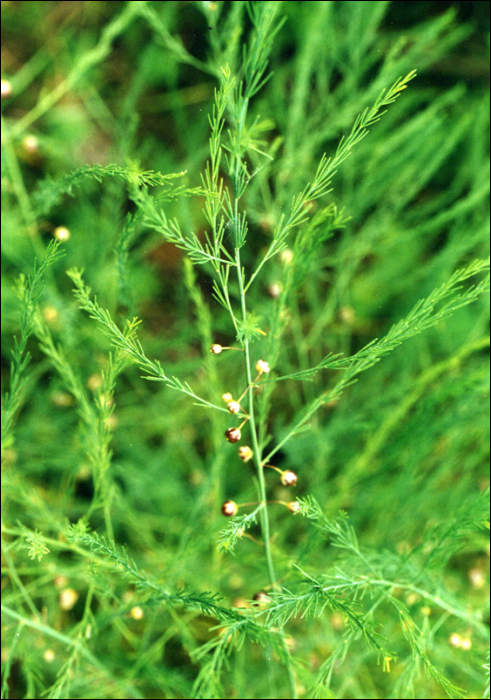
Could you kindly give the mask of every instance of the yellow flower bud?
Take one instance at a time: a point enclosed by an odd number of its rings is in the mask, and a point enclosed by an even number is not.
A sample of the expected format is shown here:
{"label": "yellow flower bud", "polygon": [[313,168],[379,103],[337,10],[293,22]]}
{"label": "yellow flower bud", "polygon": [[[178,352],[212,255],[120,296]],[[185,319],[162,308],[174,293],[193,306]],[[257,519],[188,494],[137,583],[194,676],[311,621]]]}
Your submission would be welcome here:
{"label": "yellow flower bud", "polygon": [[252,450],[249,446],[241,446],[238,451],[238,453],[239,457],[242,461],[247,462],[251,460],[254,454]]}

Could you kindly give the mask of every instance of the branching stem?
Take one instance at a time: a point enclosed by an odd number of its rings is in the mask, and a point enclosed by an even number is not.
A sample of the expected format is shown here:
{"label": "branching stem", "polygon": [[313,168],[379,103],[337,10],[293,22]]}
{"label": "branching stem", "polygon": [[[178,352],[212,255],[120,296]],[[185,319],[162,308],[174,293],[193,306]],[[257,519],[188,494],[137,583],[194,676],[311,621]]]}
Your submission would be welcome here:
{"label": "branching stem", "polygon": [[[260,512],[260,518],[265,550],[268,572],[270,583],[273,588],[276,584],[276,577],[274,569],[270,544],[270,534],[268,510],[266,503],[266,490],[264,474],[261,464],[261,453],[257,435],[254,411],[254,392],[249,390],[249,406],[248,410],[250,423],[251,436],[254,455],[254,462],[257,470],[259,489],[259,500],[264,506]],[[240,251],[237,247],[236,252],[236,261],[243,322],[245,322],[247,313],[240,256]],[[244,353],[248,387],[252,384],[251,364],[250,359],[249,341],[246,337],[244,340]]]}

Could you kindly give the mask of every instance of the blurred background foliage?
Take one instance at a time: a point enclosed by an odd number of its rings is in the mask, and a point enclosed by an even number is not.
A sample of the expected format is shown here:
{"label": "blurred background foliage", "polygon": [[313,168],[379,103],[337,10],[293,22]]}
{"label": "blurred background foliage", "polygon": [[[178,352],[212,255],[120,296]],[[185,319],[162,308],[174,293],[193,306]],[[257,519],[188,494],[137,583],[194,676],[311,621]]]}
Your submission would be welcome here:
{"label": "blurred background foliage", "polygon": [[[148,356],[161,360],[167,374],[190,382],[197,393],[218,402],[223,391],[242,392],[240,352],[214,359],[207,351],[210,342],[235,342],[229,318],[212,297],[211,275],[204,267],[184,268],[182,252],[142,225],[132,233],[127,260],[121,257],[124,219],[133,209],[124,180],[79,178],[69,193],[49,200],[49,182],[88,164],[116,164],[167,173],[186,171],[183,183],[197,188],[208,154],[209,122],[218,70],[226,62],[237,72],[235,48],[251,30],[244,3],[2,2],[2,72],[13,94],[3,100],[2,181],[2,378],[7,388],[14,335],[20,333],[15,280],[41,258],[57,227],[69,228],[64,258],[47,271],[40,312],[89,401],[97,406],[101,372],[107,366],[109,343],[93,321],[79,310],[65,269],[78,265],[102,305],[120,320],[136,315],[143,320],[138,334]],[[242,258],[247,271],[264,253],[279,215],[312,177],[322,153],[333,154],[341,135],[349,132],[356,116],[400,76],[416,68],[419,75],[339,170],[330,193],[313,212],[333,201],[348,219],[345,226],[313,249],[290,310],[277,368],[284,374],[315,365],[329,352],[352,354],[387,330],[458,268],[488,253],[489,211],[489,5],[482,2],[289,2],[279,8],[286,21],[275,39],[269,66],[274,75],[251,103],[251,116],[257,117],[264,149],[275,156],[266,166],[259,154],[246,202],[250,232]],[[196,407],[188,397],[142,378],[136,365],[124,369],[115,388],[105,500],[95,506],[88,433],[75,397],[33,337],[29,375],[12,436],[3,453],[5,495],[3,515],[7,541],[14,542],[21,526],[57,539],[91,509],[90,527],[113,537],[148,572],[172,588],[184,586],[223,593],[227,604],[250,598],[266,584],[261,549],[251,540],[240,541],[235,558],[216,552],[223,500],[251,501],[253,469],[237,460],[236,449],[222,440],[229,421]],[[416,547],[488,485],[488,303],[484,298],[398,348],[361,377],[334,405],[326,405],[311,421],[310,428],[284,445],[274,464],[299,473],[298,496],[314,495],[329,516],[346,509],[362,546],[399,551]],[[4,597],[15,609],[25,586],[49,624],[66,635],[84,615],[88,596],[99,635],[90,645],[97,656],[103,652],[108,678],[73,669],[70,697],[99,697],[100,683],[108,697],[119,697],[110,677],[123,677],[134,685],[125,697],[189,697],[197,669],[189,651],[208,639],[213,620],[189,611],[180,616],[156,609],[139,621],[123,616],[136,592],[122,578],[89,568],[75,553],[54,548],[40,561],[31,561],[20,543],[2,563],[19,586],[6,577]],[[10,697],[37,697],[45,690],[55,698],[67,655],[63,643],[31,631],[35,641],[9,669]],[[489,544],[481,531],[474,532],[441,572],[442,585],[488,622],[487,583]],[[434,631],[435,662],[473,698],[483,695],[484,639],[464,651],[448,642],[452,633],[473,637],[466,624],[448,614]],[[287,580],[291,555],[325,573],[336,559],[331,547],[314,548],[306,523],[271,507],[275,557]],[[362,648],[334,671],[335,697],[409,697],[389,693],[399,670],[384,675]],[[237,653],[227,697],[273,697],[271,687],[284,694],[281,676],[258,650]],[[344,623],[333,614],[329,620],[291,623],[303,684],[328,654]],[[282,382],[276,385],[268,428],[274,444],[299,409],[333,379],[321,371],[312,382]],[[276,257],[250,292],[250,303],[266,333],[287,262]],[[166,204],[166,213],[201,238],[205,228],[202,197],[187,197]],[[383,629],[403,658],[408,652],[395,620],[388,619]],[[443,697],[437,684],[422,677],[415,697]],[[93,48],[125,12],[126,19],[98,54]],[[68,611],[60,603],[60,591],[74,589],[78,599]],[[290,498],[269,473],[271,499]],[[267,353],[268,336],[257,344],[259,355]],[[250,679],[251,657],[259,672]],[[422,600],[404,600],[410,606],[423,606]]]}

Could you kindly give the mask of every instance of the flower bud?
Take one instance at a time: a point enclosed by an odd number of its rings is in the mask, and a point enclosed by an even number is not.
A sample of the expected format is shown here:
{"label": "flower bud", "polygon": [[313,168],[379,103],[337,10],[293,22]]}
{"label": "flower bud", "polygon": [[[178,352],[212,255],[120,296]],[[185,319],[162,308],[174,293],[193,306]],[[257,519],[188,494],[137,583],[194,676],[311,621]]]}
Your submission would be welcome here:
{"label": "flower bud", "polygon": [[281,479],[282,484],[285,486],[292,486],[296,485],[298,478],[296,474],[292,471],[291,470],[287,470],[287,471],[282,472]]}
{"label": "flower bud", "polygon": [[472,586],[475,588],[484,588],[486,581],[484,573],[480,568],[477,567],[472,569],[468,573],[468,577]]}
{"label": "flower bud", "polygon": [[142,619],[144,617],[144,613],[143,609],[139,606],[134,606],[130,611],[130,615],[133,619],[138,620]]}
{"label": "flower bud", "polygon": [[219,344],[213,344],[211,347],[210,351],[214,354],[217,355],[221,353],[223,349],[223,347]]}
{"label": "flower bud", "polygon": [[38,156],[40,148],[39,143],[39,139],[34,135],[30,134],[25,136],[22,142],[22,148],[25,155]]}
{"label": "flower bud", "polygon": [[271,598],[265,593],[261,591],[257,593],[256,593],[253,599],[256,603],[258,605],[262,607],[266,605],[271,602]]}
{"label": "flower bud", "polygon": [[253,452],[251,448],[248,446],[240,446],[238,452],[239,457],[242,461],[247,462],[251,460],[253,456]]}
{"label": "flower bud", "polygon": [[300,505],[298,502],[294,501],[287,504],[288,509],[291,513],[295,514],[299,512],[300,512]]}
{"label": "flower bud", "polygon": [[69,239],[70,237],[70,233],[69,229],[63,226],[60,226],[55,229],[53,233],[54,238],[59,241],[65,241]]}
{"label": "flower bud", "polygon": [[241,409],[241,407],[239,403],[235,401],[230,401],[227,407],[230,412],[234,414],[239,413]]}
{"label": "flower bud", "polygon": [[239,428],[229,428],[225,433],[225,437],[229,442],[234,443],[239,441],[241,437],[241,432]]}
{"label": "flower bud", "polygon": [[461,646],[462,639],[459,633],[452,633],[449,638],[449,642],[453,647],[457,647],[457,648]]}
{"label": "flower bud", "polygon": [[79,596],[77,592],[73,589],[69,588],[66,588],[60,592],[59,599],[60,609],[67,611],[73,609],[77,601]]}
{"label": "flower bud", "polygon": [[225,502],[224,502],[221,509],[223,515],[227,517],[231,517],[236,515],[238,511],[238,507],[236,503],[230,500]]}
{"label": "flower bud", "polygon": [[10,97],[12,93],[12,89],[11,84],[10,82],[6,80],[2,80],[1,83],[1,97],[2,99],[6,99]]}
{"label": "flower bud", "polygon": [[282,250],[280,254],[280,259],[285,265],[289,265],[292,262],[293,258],[293,253],[291,249],[287,248],[283,250]]}

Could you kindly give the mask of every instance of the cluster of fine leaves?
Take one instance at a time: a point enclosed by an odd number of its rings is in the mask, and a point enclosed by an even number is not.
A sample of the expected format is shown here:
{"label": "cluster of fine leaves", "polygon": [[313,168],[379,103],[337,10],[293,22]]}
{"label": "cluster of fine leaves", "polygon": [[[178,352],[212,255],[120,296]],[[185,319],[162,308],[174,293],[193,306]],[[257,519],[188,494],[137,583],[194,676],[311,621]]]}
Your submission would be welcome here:
{"label": "cluster of fine leaves", "polygon": [[[439,3],[351,2],[155,2],[140,0],[123,3],[2,3],[3,51],[2,104],[2,379],[3,579],[2,697],[249,698],[489,698],[489,303],[489,129],[488,56],[489,9],[485,3],[463,3],[443,12]],[[223,433],[239,425],[254,458],[243,462]],[[241,397],[241,413],[231,416],[222,395]],[[228,521],[220,510],[227,499],[242,506]],[[285,487],[278,472],[294,471],[298,485]],[[271,370],[254,378],[256,361],[267,361]],[[209,353],[213,343],[242,350]]]}

